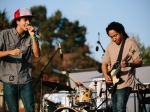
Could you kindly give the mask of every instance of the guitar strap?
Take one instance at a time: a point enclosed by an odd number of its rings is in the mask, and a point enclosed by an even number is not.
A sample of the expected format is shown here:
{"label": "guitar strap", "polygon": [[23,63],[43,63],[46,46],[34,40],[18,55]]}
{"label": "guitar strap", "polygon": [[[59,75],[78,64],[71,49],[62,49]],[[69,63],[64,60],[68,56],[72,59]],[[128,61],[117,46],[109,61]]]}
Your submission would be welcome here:
{"label": "guitar strap", "polygon": [[117,62],[121,62],[123,50],[126,38],[125,39],[124,38],[119,52]]}

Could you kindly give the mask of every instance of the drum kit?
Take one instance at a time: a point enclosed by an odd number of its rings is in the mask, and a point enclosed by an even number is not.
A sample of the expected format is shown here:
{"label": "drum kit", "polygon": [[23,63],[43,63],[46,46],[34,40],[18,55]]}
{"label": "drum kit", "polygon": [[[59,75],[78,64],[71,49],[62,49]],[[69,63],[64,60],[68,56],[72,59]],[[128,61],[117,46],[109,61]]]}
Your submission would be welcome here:
{"label": "drum kit", "polygon": [[[69,86],[67,86],[63,84],[55,82],[53,82],[43,81],[43,85],[54,89],[58,91],[59,92],[54,92],[48,93],[43,96],[42,103],[42,111],[45,112],[96,112],[94,111],[101,112],[106,112],[104,111],[99,111],[97,110],[102,110],[102,107],[104,110],[104,107],[100,106],[107,100],[104,101],[104,100],[100,102],[100,101],[97,100],[103,100],[99,97],[95,96],[95,92],[90,90],[86,88],[83,88],[79,86],[77,86],[73,89]],[[94,96],[96,97],[93,97]]]}

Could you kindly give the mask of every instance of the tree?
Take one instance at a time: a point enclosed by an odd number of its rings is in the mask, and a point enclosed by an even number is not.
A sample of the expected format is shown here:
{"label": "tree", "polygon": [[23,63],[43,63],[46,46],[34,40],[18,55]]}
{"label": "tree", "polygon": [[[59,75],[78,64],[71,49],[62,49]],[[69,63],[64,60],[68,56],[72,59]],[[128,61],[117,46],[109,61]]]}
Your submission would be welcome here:
{"label": "tree", "polygon": [[132,36],[133,39],[138,43],[141,53],[142,58],[143,60],[143,64],[147,64],[150,63],[150,49],[149,45],[146,49],[144,45],[144,44],[141,43],[140,40],[139,36]]}
{"label": "tree", "polygon": [[67,18],[63,17],[62,18],[62,14],[59,10],[54,13],[51,17],[47,17],[46,19],[46,8],[43,6],[35,6],[31,8],[31,10],[36,17],[37,18],[33,19],[32,24],[37,27],[38,30],[41,35],[41,39],[42,45],[41,44],[43,55],[48,57],[54,53],[54,49],[56,45],[56,42],[61,42],[62,52],[63,50],[64,55],[64,59],[62,60],[60,60],[59,56],[56,56],[52,63],[51,64],[52,67],[62,70],[66,70],[71,67],[84,68],[89,68],[99,66],[99,63],[95,61],[95,60],[88,56],[92,52],[89,50],[89,46],[85,44],[86,40],[85,36],[86,34],[86,29],[84,26],[80,26],[78,21],[72,22],[70,22]]}
{"label": "tree", "polygon": [[5,9],[4,9],[2,13],[0,10],[0,31],[9,27],[10,25],[7,17],[7,13]]}

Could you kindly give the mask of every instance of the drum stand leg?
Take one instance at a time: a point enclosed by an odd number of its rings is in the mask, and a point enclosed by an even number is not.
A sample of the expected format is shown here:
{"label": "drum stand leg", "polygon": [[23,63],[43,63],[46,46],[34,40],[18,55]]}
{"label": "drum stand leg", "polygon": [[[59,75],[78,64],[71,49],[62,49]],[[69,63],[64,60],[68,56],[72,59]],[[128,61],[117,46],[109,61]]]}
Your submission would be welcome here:
{"label": "drum stand leg", "polygon": [[48,102],[44,100],[43,103],[43,112],[48,112],[48,106],[49,108]]}
{"label": "drum stand leg", "polygon": [[71,95],[69,93],[67,96],[69,99],[69,106],[71,109],[73,102],[73,100]]}
{"label": "drum stand leg", "polygon": [[[95,112],[100,109],[98,109],[98,108],[105,103],[106,105],[105,104],[105,109],[104,112],[106,110],[108,112],[111,112],[110,108],[108,104],[108,98],[107,94],[108,96],[107,91],[109,91],[109,88],[108,88],[106,83],[105,97],[105,98],[102,102],[102,103],[97,106],[95,106]],[[101,96],[103,92],[103,89],[101,84],[101,88],[99,96],[101,97]],[[97,104],[95,100],[93,98],[93,102]],[[103,83],[103,82],[102,81],[102,83]],[[109,110],[110,111],[108,111],[108,110]]]}

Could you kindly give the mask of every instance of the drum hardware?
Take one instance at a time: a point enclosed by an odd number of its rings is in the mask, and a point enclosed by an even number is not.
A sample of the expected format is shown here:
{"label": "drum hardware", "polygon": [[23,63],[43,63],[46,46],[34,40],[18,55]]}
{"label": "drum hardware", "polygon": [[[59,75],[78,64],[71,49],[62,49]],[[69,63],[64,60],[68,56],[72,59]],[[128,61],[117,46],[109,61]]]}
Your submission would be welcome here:
{"label": "drum hardware", "polygon": [[[110,94],[110,91],[109,93],[109,95],[107,91],[109,91],[108,89],[111,89],[107,87],[105,83],[104,82],[106,89],[106,91],[104,87],[103,89],[103,85],[102,87],[104,80],[101,80],[102,82],[100,86],[100,90],[99,95],[98,95],[94,93],[98,93],[96,92],[92,92],[95,94],[95,97],[94,97],[90,100],[92,100],[93,108],[92,106],[93,111],[96,111],[103,108],[104,109],[108,108],[109,105],[109,108],[111,103],[112,102],[108,101],[109,100],[107,96],[111,95]],[[94,87],[96,88],[97,84],[96,80],[95,82],[94,80]],[[105,98],[103,95],[101,94],[105,94]],[[98,91],[96,89],[94,90]]]}
{"label": "drum hardware", "polygon": [[99,103],[99,107],[98,105],[97,109],[103,105],[106,101],[108,99],[104,99],[100,105]]}
{"label": "drum hardware", "polygon": [[68,93],[67,97],[69,101],[68,104],[69,102],[69,106],[67,107],[72,107],[73,105],[73,95],[70,93]]}
{"label": "drum hardware", "polygon": [[[97,110],[97,105],[96,107],[97,101],[97,97],[98,99],[97,94],[97,82],[102,80],[96,80],[92,81],[87,81],[82,83],[85,83],[94,82],[94,86],[95,90],[96,91],[92,92],[91,96],[92,96],[93,92],[95,97],[93,98],[89,97],[92,99],[90,99],[91,103],[90,101],[90,106],[93,106],[89,108],[91,109],[90,110],[98,111]],[[100,77],[99,75],[98,77]]]}
{"label": "drum hardware", "polygon": [[[92,107],[94,106],[92,104],[95,100],[96,99],[100,96],[92,97],[94,98],[88,97],[83,97],[86,96],[85,94],[91,95],[91,91],[90,93],[87,89],[83,88],[79,88],[79,87],[75,89],[77,91],[73,91],[67,92],[61,91],[57,93],[53,93],[49,94],[46,96],[44,98],[43,102],[45,106],[44,111],[45,112],[52,112],[47,110],[50,109],[49,104],[50,103],[46,100],[49,100],[50,95],[52,97],[53,94],[61,94],[59,95],[63,94],[65,95],[66,93],[66,96],[70,104],[68,105],[61,105],[61,102],[60,104],[56,106],[56,108],[54,112],[92,112],[98,110],[97,106]],[[73,97],[77,103],[78,101],[76,108],[73,104],[72,101]],[[100,104],[100,106],[105,102],[104,100],[102,104]],[[79,98],[76,97],[79,96]],[[81,97],[80,95],[81,93]],[[96,105],[95,103],[94,105]],[[84,99],[81,99],[82,98]]]}
{"label": "drum hardware", "polygon": [[57,108],[58,104],[56,104],[46,99],[44,99],[42,105],[43,103],[42,107],[43,105],[42,110],[41,112],[52,112],[58,108],[58,106]]}
{"label": "drum hardware", "polygon": [[44,112],[48,112],[48,107],[49,105],[47,101],[45,99],[43,102],[43,106]]}

